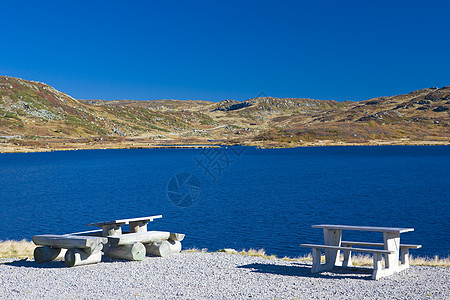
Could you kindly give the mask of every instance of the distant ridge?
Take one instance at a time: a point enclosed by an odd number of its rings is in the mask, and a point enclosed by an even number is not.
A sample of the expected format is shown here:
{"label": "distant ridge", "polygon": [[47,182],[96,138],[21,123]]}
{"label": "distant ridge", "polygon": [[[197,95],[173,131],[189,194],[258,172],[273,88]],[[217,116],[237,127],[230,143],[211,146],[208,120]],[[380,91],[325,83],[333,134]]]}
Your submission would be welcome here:
{"label": "distant ridge", "polygon": [[174,140],[185,139],[200,141],[215,140],[220,143],[239,143],[259,146],[268,144],[282,147],[297,146],[305,142],[324,141],[331,143],[365,143],[379,140],[438,141],[449,142],[450,107],[450,86],[427,88],[396,96],[380,97],[358,102],[291,98],[259,97],[243,101],[225,100],[219,102],[166,100],[137,101],[133,100],[78,100],[43,83],[5,76],[0,76],[0,135],[8,137],[13,136],[20,136],[22,140],[43,138],[66,139],[77,139],[91,137],[117,138],[118,137]]}

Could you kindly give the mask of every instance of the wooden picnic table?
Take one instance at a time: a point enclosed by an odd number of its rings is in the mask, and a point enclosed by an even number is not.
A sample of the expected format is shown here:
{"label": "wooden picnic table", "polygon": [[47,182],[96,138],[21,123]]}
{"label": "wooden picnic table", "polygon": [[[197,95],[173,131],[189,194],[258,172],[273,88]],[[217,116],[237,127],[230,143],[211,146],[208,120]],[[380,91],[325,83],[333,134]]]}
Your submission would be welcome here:
{"label": "wooden picnic table", "polygon": [[[37,262],[47,262],[64,257],[67,266],[76,266],[100,262],[103,254],[112,258],[130,260],[143,260],[146,255],[165,257],[181,251],[181,242],[184,238],[185,234],[160,231],[148,231],[147,224],[155,219],[162,218],[162,215],[144,217],[92,223],[87,226],[96,226],[102,229],[79,232],[61,235],[37,235],[32,237],[34,243],[38,246],[34,252],[34,257]],[[129,225],[130,230],[126,232],[122,232],[122,225]]]}
{"label": "wooden picnic table", "polygon": [[[329,270],[337,266],[351,266],[351,251],[374,253],[374,269],[373,278],[375,279],[395,273],[409,267],[409,263],[408,259],[409,253],[409,248],[420,248],[422,245],[400,245],[400,234],[413,231],[413,228],[374,227],[368,226],[332,225],[324,224],[321,225],[312,225],[313,228],[322,228],[324,236],[324,245],[301,244],[302,247],[309,247],[317,250],[324,249],[326,261],[324,265],[320,265],[320,257],[316,259],[316,263],[313,262],[313,272]],[[383,243],[353,242],[342,241],[342,230],[367,231],[383,233]],[[382,246],[384,250],[369,249],[361,248],[350,248],[354,245],[361,246]],[[385,254],[385,269],[381,268],[381,256]],[[340,250],[344,251],[344,261],[340,262]],[[400,250],[402,250],[402,265],[399,264],[399,258]],[[313,252],[313,259],[314,261],[314,253],[320,256],[320,252]]]}
{"label": "wooden picnic table", "polygon": [[[324,241],[325,245],[336,246],[341,246],[342,230],[368,231],[377,232],[383,232],[383,239],[384,249],[387,250],[394,251],[390,254],[387,254],[387,259],[385,260],[386,268],[394,270],[398,268],[399,261],[400,239],[400,234],[407,232],[414,231],[414,228],[402,228],[380,227],[359,226],[337,225],[312,225],[313,228],[322,228],[324,232]],[[339,258],[339,250],[326,250],[325,254],[328,259],[335,262],[335,265],[340,265]]]}

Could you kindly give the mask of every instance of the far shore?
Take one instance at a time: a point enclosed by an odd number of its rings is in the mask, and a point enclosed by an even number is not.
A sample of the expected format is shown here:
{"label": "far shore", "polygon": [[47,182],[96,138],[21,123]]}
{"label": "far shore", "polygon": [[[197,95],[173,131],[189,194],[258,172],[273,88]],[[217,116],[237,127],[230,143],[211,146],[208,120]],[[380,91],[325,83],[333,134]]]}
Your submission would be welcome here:
{"label": "far shore", "polygon": [[209,148],[217,148],[223,146],[228,146],[237,145],[255,147],[262,149],[279,149],[303,147],[342,146],[450,146],[450,141],[445,140],[413,141],[404,139],[396,140],[374,140],[361,142],[347,141],[335,141],[329,140],[307,141],[295,143],[269,142],[237,141],[233,140],[216,142],[200,141],[193,143],[188,143],[178,140],[167,140],[158,142],[140,139],[131,139],[123,141],[102,141],[85,139],[66,141],[62,140],[50,139],[37,142],[25,140],[21,140],[13,142],[9,141],[0,142],[0,153],[18,153],[41,152],[63,151],[86,150],[135,149],[186,149]]}

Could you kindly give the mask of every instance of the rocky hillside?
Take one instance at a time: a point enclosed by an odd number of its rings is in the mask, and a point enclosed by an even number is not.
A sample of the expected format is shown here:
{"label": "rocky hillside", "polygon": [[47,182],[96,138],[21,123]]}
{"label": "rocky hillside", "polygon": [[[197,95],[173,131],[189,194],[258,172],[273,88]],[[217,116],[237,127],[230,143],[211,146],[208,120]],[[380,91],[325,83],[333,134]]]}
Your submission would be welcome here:
{"label": "rocky hillside", "polygon": [[77,100],[43,83],[10,77],[0,76],[0,136],[7,141],[13,137],[20,140],[106,138],[104,139],[137,139],[194,142],[214,140],[219,143],[235,142],[258,145],[294,146],[313,141],[364,143],[378,140],[449,141],[450,105],[450,87],[421,89],[405,95],[375,98],[359,102],[343,102],[315,100],[314,99],[261,97],[244,101],[226,100],[219,102],[164,100],[142,101],[125,100],[115,101],[93,100]]}

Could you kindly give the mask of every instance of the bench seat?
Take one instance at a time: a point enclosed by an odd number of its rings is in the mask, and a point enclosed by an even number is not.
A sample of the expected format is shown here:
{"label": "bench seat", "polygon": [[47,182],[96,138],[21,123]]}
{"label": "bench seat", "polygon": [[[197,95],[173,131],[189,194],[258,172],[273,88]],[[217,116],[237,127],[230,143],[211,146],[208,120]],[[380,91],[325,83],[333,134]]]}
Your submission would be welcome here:
{"label": "bench seat", "polygon": [[39,247],[35,248],[34,253],[35,261],[40,263],[47,262],[64,257],[64,260],[67,266],[71,267],[73,266],[91,264],[100,262],[102,257],[102,252],[103,246],[108,242],[108,238],[103,237],[76,235],[64,234],[66,235],[37,235],[32,237],[33,242]]}
{"label": "bench seat", "polygon": [[[363,242],[345,241],[341,241],[341,245],[346,246],[361,246],[384,247],[384,243]],[[402,244],[401,243],[400,248],[405,248],[418,249],[422,247],[422,245],[404,244]]]}
{"label": "bench seat", "polygon": [[374,253],[385,254],[390,254],[394,252],[395,251],[387,250],[373,249],[361,248],[357,248],[338,246],[323,245],[309,244],[302,244],[299,246],[303,247],[312,248],[323,249],[340,250],[344,250],[358,252]]}
{"label": "bench seat", "polygon": [[37,245],[47,246],[55,248],[62,248],[66,249],[75,248],[85,248],[96,249],[102,244],[106,244],[108,241],[108,239],[104,237],[86,236],[76,235],[37,235],[32,237],[32,241]]}
{"label": "bench seat", "polygon": [[[409,267],[409,249],[418,249],[422,247],[422,245],[406,244],[400,244],[400,246],[401,268],[404,269]],[[363,242],[347,241],[343,241],[342,240],[341,245],[346,246],[358,246],[379,247],[384,247],[384,243]],[[344,260],[343,265],[346,266],[350,266],[352,265],[351,258],[351,250],[349,251],[344,251]]]}
{"label": "bench seat", "polygon": [[325,262],[325,264],[321,264],[321,249],[328,250],[340,250],[348,252],[353,251],[357,252],[372,253],[373,255],[373,260],[374,270],[371,277],[375,280],[385,276],[391,275],[391,271],[387,269],[383,269],[382,264],[382,254],[386,255],[394,253],[396,251],[381,249],[376,249],[358,248],[338,246],[325,245],[309,244],[302,244],[299,246],[303,247],[312,248],[313,255],[313,264],[311,272],[316,273],[333,269],[335,265],[334,261],[330,262],[330,261]]}
{"label": "bench seat", "polygon": [[136,243],[140,243],[144,244],[156,242],[164,240],[168,240],[170,237],[170,232],[156,231],[149,231],[145,232],[133,233],[129,233],[118,235],[107,236],[110,245],[113,246],[124,245]]}

